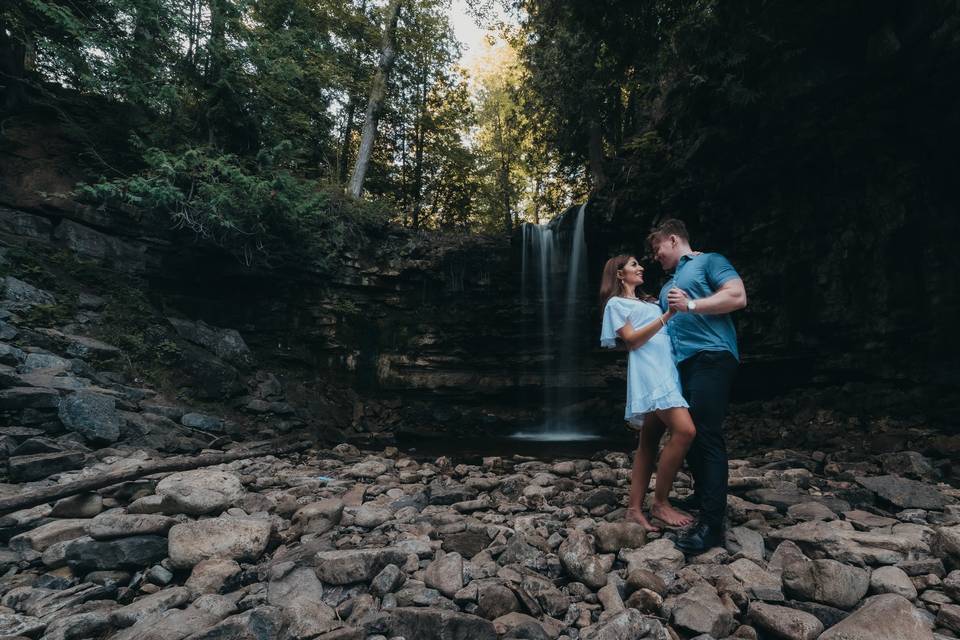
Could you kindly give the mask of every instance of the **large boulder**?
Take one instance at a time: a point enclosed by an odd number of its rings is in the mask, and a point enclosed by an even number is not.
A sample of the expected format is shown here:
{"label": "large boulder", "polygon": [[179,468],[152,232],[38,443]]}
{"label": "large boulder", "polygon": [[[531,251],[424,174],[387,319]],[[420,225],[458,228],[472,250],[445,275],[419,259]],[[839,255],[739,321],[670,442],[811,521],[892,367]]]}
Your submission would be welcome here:
{"label": "large boulder", "polygon": [[603,587],[607,582],[607,573],[611,570],[613,562],[613,556],[599,556],[595,553],[592,540],[588,534],[575,530],[570,533],[567,538],[560,546],[557,553],[564,568],[571,577],[595,589]]}
{"label": "large boulder", "polygon": [[696,633],[709,634],[716,638],[727,637],[738,625],[731,612],[720,598],[715,588],[708,583],[702,581],[683,594],[670,597],[664,602],[663,609],[665,614],[669,615],[674,625]]}
{"label": "large boulder", "polygon": [[747,614],[751,623],[771,636],[785,640],[816,640],[824,630],[824,625],[819,619],[809,613],[786,607],[758,602],[751,602]]}
{"label": "large boulder", "polygon": [[237,501],[244,495],[244,489],[238,476],[231,472],[209,469],[199,469],[171,474],[158,483],[155,491],[162,499],[163,510],[169,514],[184,513],[192,516],[211,514],[218,514]]}
{"label": "large boulder", "polygon": [[65,560],[72,567],[79,570],[109,570],[146,567],[167,557],[168,546],[166,537],[151,535],[144,535],[101,541],[86,537],[76,539],[65,546]]}
{"label": "large boulder", "polygon": [[934,636],[923,612],[912,605],[907,599],[895,594],[882,594],[870,598],[856,611],[824,632],[817,640],[933,640]]}
{"label": "large boulder", "polygon": [[390,636],[401,636],[407,640],[497,640],[497,635],[493,623],[478,616],[442,609],[426,607],[399,607],[385,611],[379,623]]}
{"label": "large boulder", "polygon": [[671,637],[661,623],[656,619],[644,615],[636,609],[626,609],[613,615],[602,622],[589,628],[584,635],[584,640],[667,640]]}
{"label": "large boulder", "polygon": [[236,330],[214,327],[207,324],[201,320],[196,322],[178,318],[168,318],[168,320],[180,336],[189,341],[206,349],[225,361],[241,369],[249,369],[253,363],[253,355],[240,334]]}
{"label": "large boulder", "polygon": [[172,567],[179,569],[188,569],[205,559],[217,557],[249,562],[257,560],[264,552],[269,541],[271,530],[271,521],[251,518],[220,517],[175,525],[169,532],[169,555]]}
{"label": "large boulder", "polygon": [[870,585],[870,571],[828,559],[819,559],[791,563],[784,568],[782,575],[783,584],[788,593],[802,600],[811,600],[844,609],[849,609],[857,605],[866,594]]}
{"label": "large boulder", "polygon": [[61,421],[68,430],[78,433],[89,442],[99,444],[116,442],[119,438],[121,421],[116,409],[116,401],[111,397],[89,391],[78,391],[67,396],[60,402],[58,413]]}
{"label": "large boulder", "polygon": [[60,451],[48,453],[42,453],[30,455],[14,456],[8,459],[8,474],[11,481],[17,483],[26,482],[43,479],[57,473],[82,467],[86,456],[82,451]]}
{"label": "large boulder", "polygon": [[952,501],[929,484],[918,481],[891,475],[886,476],[858,477],[856,481],[882,498],[903,509],[913,508],[926,509],[942,509]]}
{"label": "large boulder", "polygon": [[407,557],[405,553],[395,548],[367,548],[349,550],[327,551],[318,552],[315,556],[314,561],[317,575],[322,582],[329,584],[347,584],[359,582],[369,582],[385,567],[390,564],[403,565]]}

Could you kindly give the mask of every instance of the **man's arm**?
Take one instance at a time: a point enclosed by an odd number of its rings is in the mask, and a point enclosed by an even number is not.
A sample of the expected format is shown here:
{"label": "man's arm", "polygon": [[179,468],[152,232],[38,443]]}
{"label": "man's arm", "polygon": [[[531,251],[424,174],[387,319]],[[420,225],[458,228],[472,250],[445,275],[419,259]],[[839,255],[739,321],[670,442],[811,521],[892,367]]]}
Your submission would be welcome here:
{"label": "man's arm", "polygon": [[[742,278],[732,278],[722,284],[718,290],[710,296],[695,300],[696,308],[693,312],[698,314],[713,315],[725,314],[747,307],[747,298]],[[687,303],[689,299],[686,293],[679,289],[672,289],[668,294],[668,302],[670,309],[681,313],[688,312]]]}

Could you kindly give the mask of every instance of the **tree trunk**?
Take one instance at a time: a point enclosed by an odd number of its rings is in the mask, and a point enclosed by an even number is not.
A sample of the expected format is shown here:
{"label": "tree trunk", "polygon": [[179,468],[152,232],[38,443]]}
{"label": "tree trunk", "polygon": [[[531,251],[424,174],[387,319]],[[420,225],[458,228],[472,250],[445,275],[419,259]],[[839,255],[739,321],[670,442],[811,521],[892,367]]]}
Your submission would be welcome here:
{"label": "tree trunk", "polygon": [[349,159],[356,107],[357,98],[353,95],[350,95],[347,109],[346,122],[341,144],[338,172],[338,180],[341,184],[346,181],[349,164]]}
{"label": "tree trunk", "polygon": [[603,167],[604,158],[602,132],[599,125],[595,122],[591,121],[589,127],[589,143],[588,156],[590,172],[593,178],[594,186],[594,190],[600,190],[607,182]]}
{"label": "tree trunk", "polygon": [[208,131],[208,143],[212,146],[216,146],[217,136],[215,131],[217,115],[222,100],[221,91],[218,86],[221,79],[223,61],[225,57],[225,8],[223,4],[226,0],[210,0],[209,4],[210,16],[210,39],[208,45],[208,61],[206,79],[206,84],[210,93],[208,101],[206,114]]}
{"label": "tree trunk", "polygon": [[426,90],[427,80],[425,76],[421,78],[418,97],[420,101],[415,134],[415,140],[416,146],[414,163],[413,208],[413,227],[418,228],[420,224],[420,216],[422,209],[422,201],[424,142],[424,135],[426,111]]}
{"label": "tree trunk", "polygon": [[351,195],[358,198],[362,193],[365,176],[372,153],[379,118],[385,97],[390,73],[396,57],[395,33],[400,11],[402,0],[391,0],[387,13],[382,42],[381,54],[377,72],[372,83],[360,145],[357,158],[347,191]]}

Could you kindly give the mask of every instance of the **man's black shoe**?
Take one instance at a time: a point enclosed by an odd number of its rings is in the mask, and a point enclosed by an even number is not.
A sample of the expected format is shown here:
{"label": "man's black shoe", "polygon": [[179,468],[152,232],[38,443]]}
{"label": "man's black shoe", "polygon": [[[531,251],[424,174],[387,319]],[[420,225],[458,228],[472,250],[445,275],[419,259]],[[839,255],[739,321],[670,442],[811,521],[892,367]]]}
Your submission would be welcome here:
{"label": "man's black shoe", "polygon": [[722,525],[712,525],[698,521],[687,530],[680,534],[675,543],[676,547],[686,554],[695,555],[703,553],[714,547],[723,546],[724,540]]}

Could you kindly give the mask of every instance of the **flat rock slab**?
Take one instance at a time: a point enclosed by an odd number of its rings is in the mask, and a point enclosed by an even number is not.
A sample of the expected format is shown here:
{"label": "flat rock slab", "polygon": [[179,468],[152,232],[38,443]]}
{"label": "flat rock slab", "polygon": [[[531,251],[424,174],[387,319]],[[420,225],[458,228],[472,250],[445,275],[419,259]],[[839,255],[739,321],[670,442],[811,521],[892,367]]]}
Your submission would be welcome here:
{"label": "flat rock slab", "polygon": [[80,538],[69,543],[65,550],[65,560],[70,566],[83,570],[108,570],[146,567],[165,558],[168,550],[167,539],[161,536],[133,536],[111,540],[100,541],[87,537]]}
{"label": "flat rock slab", "polygon": [[239,478],[235,473],[209,469],[200,469],[171,474],[159,482],[155,493],[161,497],[164,512],[172,514],[183,513],[193,516],[220,513],[243,496],[244,490]]}
{"label": "flat rock slab", "polygon": [[177,523],[176,519],[162,515],[148,514],[138,515],[110,513],[98,516],[91,521],[88,528],[88,535],[95,540],[107,540],[132,536],[157,535],[166,535],[170,528]]}
{"label": "flat rock slab", "polygon": [[220,517],[175,525],[169,532],[169,555],[172,566],[179,569],[188,569],[205,559],[217,557],[249,562],[255,561],[263,554],[269,541],[271,530],[271,521],[251,518]]}
{"label": "flat rock slab", "polygon": [[930,545],[914,538],[900,535],[858,531],[842,527],[844,523],[833,522],[814,521],[806,522],[770,532],[768,537],[774,540],[790,540],[802,546],[814,547],[834,559],[859,565],[895,564],[917,553],[928,554],[930,550]]}
{"label": "flat rock slab", "polygon": [[447,610],[424,607],[399,607],[387,611],[382,621],[391,636],[401,636],[409,640],[497,640],[497,635],[493,623],[477,616]]}
{"label": "flat rock slab", "polygon": [[814,616],[808,613],[786,607],[758,602],[754,602],[749,605],[747,614],[750,621],[757,627],[774,637],[789,640],[816,640],[824,630],[824,624]]}
{"label": "flat rock slab", "polygon": [[5,637],[28,636],[32,637],[40,634],[46,628],[47,623],[35,617],[15,614],[0,614],[0,637]]}
{"label": "flat rock slab", "polygon": [[318,552],[315,556],[316,573],[322,582],[329,584],[349,584],[357,582],[367,582],[371,580],[384,568],[390,564],[402,565],[406,560],[407,555],[401,550],[394,548],[371,548],[363,549]]}
{"label": "flat rock slab", "polygon": [[933,640],[933,634],[921,611],[913,606],[907,599],[895,594],[882,594],[868,599],[859,609],[843,620],[825,631],[817,640]]}
{"label": "flat rock slab", "polygon": [[8,459],[8,473],[11,481],[17,483],[33,481],[43,479],[55,474],[82,467],[86,457],[82,451],[58,451],[60,452],[42,453],[28,455],[14,456]]}
{"label": "flat rock slab", "polygon": [[857,482],[882,498],[904,509],[913,508],[942,510],[951,500],[929,484],[896,476],[888,475],[887,476],[865,477],[858,477]]}

